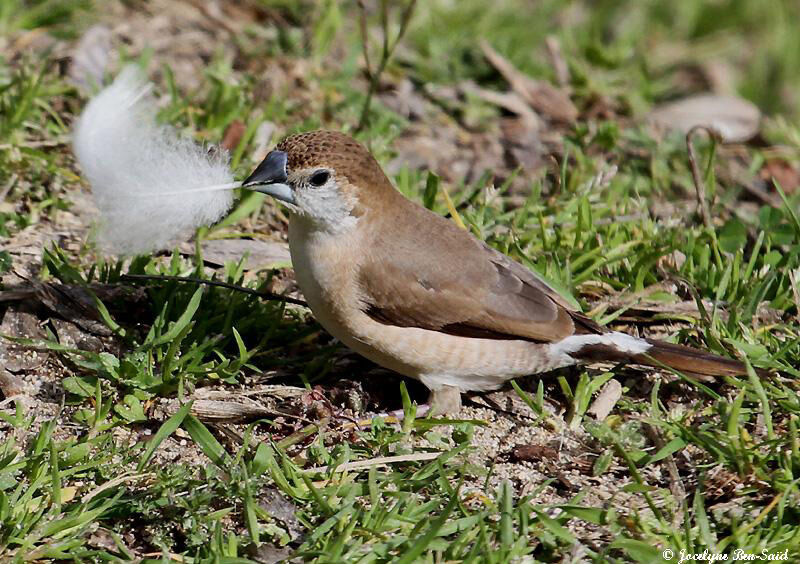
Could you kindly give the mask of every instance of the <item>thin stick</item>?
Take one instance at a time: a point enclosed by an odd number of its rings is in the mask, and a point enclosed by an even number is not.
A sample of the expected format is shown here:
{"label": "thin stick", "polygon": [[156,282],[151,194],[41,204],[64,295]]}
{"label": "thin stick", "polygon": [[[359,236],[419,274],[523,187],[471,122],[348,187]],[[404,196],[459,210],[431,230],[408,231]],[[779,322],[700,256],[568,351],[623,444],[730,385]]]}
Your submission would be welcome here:
{"label": "thin stick", "polygon": [[148,275],[126,274],[120,277],[121,280],[135,281],[172,281],[201,284],[205,285],[225,288],[255,296],[268,301],[278,301],[292,304],[304,307],[308,307],[307,303],[303,300],[281,295],[271,292],[264,292],[232,284],[214,280],[209,280],[192,277],[186,277],[167,275]]}
{"label": "thin stick", "polygon": [[[670,478],[670,491],[674,499],[678,505],[672,520],[673,527],[677,528],[682,521],[684,516],[683,507],[683,502],[686,498],[686,491],[674,458],[673,454],[669,454],[663,460]],[[662,449],[666,444],[662,434],[658,428],[654,425],[646,422],[643,427],[658,450]]]}
{"label": "thin stick", "polygon": [[371,103],[380,83],[380,77],[387,65],[395,49],[406,32],[416,4],[416,0],[411,0],[405,5],[400,17],[400,29],[392,44],[389,39],[389,0],[381,0],[380,5],[381,15],[381,25],[383,29],[383,37],[381,55],[377,68],[373,70],[368,54],[369,46],[368,38],[366,6],[363,0],[358,0],[359,14],[359,26],[362,38],[362,46],[365,59],[366,69],[369,80],[369,88],[361,112],[356,131],[361,131],[368,123]]}
{"label": "thin stick", "polygon": [[100,486],[94,489],[82,498],[83,504],[87,503],[102,492],[126,482],[138,480],[144,478],[155,476],[155,474],[151,472],[145,472],[147,473],[135,474],[124,474],[106,482]]}
{"label": "thin stick", "polygon": [[[375,458],[339,464],[332,471],[337,472],[358,471],[368,469],[374,466],[385,466],[393,463],[425,461],[433,460],[441,456],[443,452],[426,452]],[[330,470],[331,466],[322,466],[320,467],[314,467],[302,470],[303,473],[324,473]]]}
{"label": "thin stick", "polygon": [[367,76],[371,78],[373,74],[372,66],[369,55],[368,42],[367,17],[367,11],[364,0],[357,0],[359,11],[359,27],[362,43]]}
{"label": "thin stick", "polygon": [[713,232],[713,227],[709,205],[706,196],[705,186],[702,175],[699,168],[693,143],[693,138],[698,131],[703,130],[707,132],[714,141],[718,140],[718,133],[712,128],[702,125],[696,125],[687,132],[686,137],[687,150],[692,174],[696,190],[696,196],[700,213],[703,220],[704,224],[709,231]]}

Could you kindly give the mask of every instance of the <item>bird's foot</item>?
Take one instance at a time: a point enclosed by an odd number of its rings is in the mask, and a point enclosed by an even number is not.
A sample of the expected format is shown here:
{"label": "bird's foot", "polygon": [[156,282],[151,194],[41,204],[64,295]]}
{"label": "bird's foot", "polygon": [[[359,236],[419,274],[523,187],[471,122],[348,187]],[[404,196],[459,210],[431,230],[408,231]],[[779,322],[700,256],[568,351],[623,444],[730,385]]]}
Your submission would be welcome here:
{"label": "bird's foot", "polygon": [[431,391],[428,401],[432,415],[436,416],[445,415],[456,415],[460,411],[462,406],[461,399],[461,392],[460,388],[451,386],[445,386],[439,389]]}
{"label": "bird's foot", "polygon": [[[436,390],[431,390],[429,397],[428,402],[417,406],[415,416],[419,418],[427,416],[429,413],[434,416],[449,415],[455,415],[461,410],[461,391],[458,387],[446,386]],[[390,418],[394,418],[398,420],[403,420],[405,416],[403,409],[377,414],[376,417]]]}

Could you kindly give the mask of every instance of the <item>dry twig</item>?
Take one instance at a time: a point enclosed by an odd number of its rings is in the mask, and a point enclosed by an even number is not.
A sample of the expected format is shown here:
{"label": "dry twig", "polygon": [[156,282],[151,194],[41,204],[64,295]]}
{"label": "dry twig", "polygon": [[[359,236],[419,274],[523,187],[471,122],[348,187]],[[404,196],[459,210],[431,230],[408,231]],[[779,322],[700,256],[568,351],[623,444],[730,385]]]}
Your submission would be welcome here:
{"label": "dry twig", "polygon": [[[673,526],[678,528],[683,521],[684,516],[682,506],[687,494],[673,455],[669,454],[663,460],[670,478],[670,491],[676,503],[677,509],[673,517]],[[645,422],[644,429],[658,450],[662,449],[666,444],[659,429],[653,425]]]}
{"label": "dry twig", "polygon": [[369,111],[373,97],[379,85],[381,75],[385,69],[395,49],[406,32],[415,8],[416,0],[410,0],[402,9],[400,17],[400,28],[393,42],[389,41],[389,0],[380,0],[380,18],[383,35],[381,54],[377,68],[373,69],[369,56],[369,48],[367,18],[367,10],[364,0],[358,0],[359,16],[359,25],[366,70],[370,82],[368,91],[361,112],[356,131],[362,130],[367,124],[369,120]]}
{"label": "dry twig", "polygon": [[557,37],[551,35],[545,39],[545,43],[550,60],[553,67],[558,85],[563,88],[569,84],[570,78],[570,74],[568,66],[563,54],[560,43]]}
{"label": "dry twig", "polygon": [[[375,466],[384,466],[392,463],[422,461],[426,461],[435,459],[442,455],[442,452],[430,452],[426,453],[417,453],[402,455],[375,458],[366,460],[350,462],[341,464],[334,467],[334,471],[338,472],[342,472],[362,470]],[[303,470],[304,473],[326,473],[331,467],[328,466],[322,466]]]}
{"label": "dry twig", "polygon": [[604,386],[597,397],[587,411],[587,413],[593,416],[598,421],[604,421],[608,416],[622,396],[622,385],[616,380],[611,378]]}
{"label": "dry twig", "polygon": [[302,300],[281,295],[266,291],[261,291],[215,280],[208,280],[192,277],[186,277],[166,275],[139,275],[125,274],[120,277],[121,280],[140,281],[170,281],[187,282],[225,288],[255,296],[265,300],[274,301],[279,301],[305,307],[308,307],[306,302]]}
{"label": "dry twig", "polygon": [[707,200],[704,180],[698,164],[693,141],[694,137],[699,131],[703,130],[707,132],[714,142],[719,141],[719,134],[715,129],[702,125],[696,125],[689,130],[686,135],[686,139],[687,149],[692,175],[696,190],[696,196],[699,210],[705,226],[709,231],[713,231],[710,208]]}

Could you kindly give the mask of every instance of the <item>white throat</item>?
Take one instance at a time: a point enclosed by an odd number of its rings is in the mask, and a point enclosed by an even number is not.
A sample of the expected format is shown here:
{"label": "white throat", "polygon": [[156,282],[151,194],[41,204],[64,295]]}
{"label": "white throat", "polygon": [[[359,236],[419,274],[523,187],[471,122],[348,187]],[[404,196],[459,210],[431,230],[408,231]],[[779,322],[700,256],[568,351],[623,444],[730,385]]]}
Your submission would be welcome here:
{"label": "white throat", "polygon": [[340,234],[352,230],[357,223],[358,218],[352,214],[355,203],[352,199],[344,196],[336,189],[322,188],[317,190],[310,189],[304,190],[302,194],[296,194],[297,203],[304,220],[309,221],[315,229],[334,234]]}

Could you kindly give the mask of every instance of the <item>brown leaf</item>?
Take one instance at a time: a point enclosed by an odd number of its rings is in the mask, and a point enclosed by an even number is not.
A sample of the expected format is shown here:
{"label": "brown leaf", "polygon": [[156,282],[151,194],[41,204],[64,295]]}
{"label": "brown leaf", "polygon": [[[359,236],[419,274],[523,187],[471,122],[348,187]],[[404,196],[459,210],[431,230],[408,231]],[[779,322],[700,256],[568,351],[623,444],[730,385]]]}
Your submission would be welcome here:
{"label": "brown leaf", "polygon": [[721,465],[717,465],[708,471],[705,483],[707,500],[717,501],[732,498],[743,484],[744,480],[738,475],[730,471]]}
{"label": "brown leaf", "polygon": [[800,185],[800,169],[794,166],[790,163],[782,159],[768,159],[760,172],[761,178],[767,181],[771,181],[774,179],[784,192],[788,194],[793,194],[797,190]]}
{"label": "brown leaf", "polygon": [[5,398],[10,398],[28,393],[29,387],[21,376],[14,374],[0,367],[0,390]]}
{"label": "brown leaf", "polygon": [[739,97],[710,94],[701,94],[658,106],[652,110],[646,120],[660,128],[688,133],[695,126],[706,126],[716,131],[724,142],[732,143],[743,142],[755,136],[759,130],[761,114],[759,109],[752,103]]}
{"label": "brown leaf", "polygon": [[481,47],[487,59],[507,81],[513,90],[525,100],[533,109],[555,121],[570,123],[574,122],[578,116],[578,111],[565,91],[552,85],[547,82],[534,79],[524,74],[514,67],[512,63],[492,48],[486,41],[481,41]]}
{"label": "brown leaf", "polygon": [[517,115],[528,124],[533,129],[538,129],[539,121],[538,115],[532,110],[524,98],[515,92],[507,92],[503,93],[485,89],[470,81],[461,85],[461,88],[466,92],[474,95],[489,103],[497,106]]}
{"label": "brown leaf", "polygon": [[95,300],[90,291],[83,287],[75,285],[49,284],[36,284],[37,296],[44,305],[63,319],[74,323],[83,329],[99,336],[111,336],[112,332],[102,319],[95,304]]}
{"label": "brown leaf", "polygon": [[553,460],[558,460],[558,452],[556,449],[542,445],[530,444],[522,444],[514,447],[511,454],[513,460],[518,462],[521,461],[537,461],[546,458]]}
{"label": "brown leaf", "polygon": [[216,423],[221,422],[236,422],[247,421],[276,414],[252,399],[242,397],[238,400],[223,400],[195,399],[192,405],[192,414],[202,420]]}
{"label": "brown leaf", "polygon": [[563,471],[568,470],[576,470],[582,473],[587,473],[592,468],[592,462],[587,456],[587,452],[571,452],[561,451],[550,446],[534,444],[519,444],[514,447],[511,453],[511,460],[518,462],[527,461],[542,464],[550,472],[558,478],[560,482],[569,489],[574,488]]}
{"label": "brown leaf", "polygon": [[229,124],[224,133],[220,146],[230,152],[234,151],[238,146],[246,131],[246,126],[241,120],[235,120]]}

